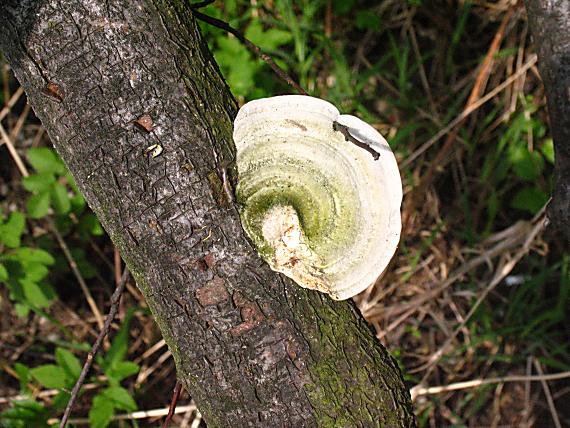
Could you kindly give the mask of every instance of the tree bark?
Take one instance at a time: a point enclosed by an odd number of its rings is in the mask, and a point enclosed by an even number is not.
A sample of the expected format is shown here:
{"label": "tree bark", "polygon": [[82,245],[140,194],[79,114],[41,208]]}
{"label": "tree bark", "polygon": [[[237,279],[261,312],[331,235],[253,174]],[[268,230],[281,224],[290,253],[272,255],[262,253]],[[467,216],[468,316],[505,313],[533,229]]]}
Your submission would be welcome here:
{"label": "tree bark", "polygon": [[538,56],[540,73],[544,83],[547,98],[551,130],[554,142],[555,154],[554,187],[552,199],[548,212],[548,217],[553,226],[557,229],[566,237],[567,243],[570,243],[570,2],[566,0],[525,0],[531,31]]}
{"label": "tree bark", "polygon": [[58,151],[71,171],[88,202],[121,253],[145,297],[174,356],[179,377],[197,403],[209,426],[415,426],[410,399],[395,361],[378,342],[352,302],[336,302],[319,293],[302,289],[263,264],[243,233],[235,204],[226,189],[235,184],[235,149],[231,137],[236,105],[201,37],[193,17],[182,0],[3,0],[0,6],[0,46]]}

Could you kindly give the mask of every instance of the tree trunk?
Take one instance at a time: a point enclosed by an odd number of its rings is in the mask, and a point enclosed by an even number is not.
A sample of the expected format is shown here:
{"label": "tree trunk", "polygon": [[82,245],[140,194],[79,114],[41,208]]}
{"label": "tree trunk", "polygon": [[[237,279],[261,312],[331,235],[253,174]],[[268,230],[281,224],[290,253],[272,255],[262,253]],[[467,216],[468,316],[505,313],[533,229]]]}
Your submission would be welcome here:
{"label": "tree trunk", "polygon": [[288,279],[271,271],[260,259],[244,235],[233,199],[228,198],[227,187],[235,185],[235,149],[231,137],[236,105],[183,0],[2,0],[0,7],[0,45],[35,110],[90,205],[117,246],[142,291],[175,358],[179,378],[196,401],[209,426],[414,426],[410,397],[395,362],[375,338],[352,302],[335,302],[320,293],[299,288]]}
{"label": "tree trunk", "polygon": [[549,116],[555,151],[554,187],[552,200],[548,212],[548,217],[555,228],[560,230],[570,244],[570,2],[566,0],[525,0],[531,31],[538,56],[540,73],[544,83],[548,104]]}

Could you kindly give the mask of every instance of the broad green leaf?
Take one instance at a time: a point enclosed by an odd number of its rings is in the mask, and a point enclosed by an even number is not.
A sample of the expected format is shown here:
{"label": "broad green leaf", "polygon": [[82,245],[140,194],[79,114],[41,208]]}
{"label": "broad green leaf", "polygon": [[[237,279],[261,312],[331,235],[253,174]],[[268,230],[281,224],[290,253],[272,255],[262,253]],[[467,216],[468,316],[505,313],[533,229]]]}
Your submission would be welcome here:
{"label": "broad green leaf", "polygon": [[24,277],[22,280],[30,282],[38,282],[45,278],[48,275],[49,271],[45,264],[40,263],[36,262],[28,262],[26,261],[22,263],[24,270]]}
{"label": "broad green leaf", "polygon": [[103,229],[100,223],[94,214],[90,213],[87,213],[79,219],[78,230],[83,240],[84,239],[90,239],[91,236],[102,236],[104,233]]}
{"label": "broad green leaf", "polygon": [[8,280],[9,276],[8,272],[6,268],[3,264],[0,264],[0,282],[4,282]]}
{"label": "broad green leaf", "polygon": [[253,60],[246,48],[241,45],[239,41],[234,38],[230,38],[226,36],[222,36],[216,39],[219,48],[215,52],[215,56],[233,92],[237,95],[246,95],[254,85],[254,76],[256,71],[259,67],[257,61]]}
{"label": "broad green leaf", "polygon": [[36,248],[25,247],[21,247],[14,251],[10,255],[10,259],[15,260],[22,262],[34,262],[41,263],[47,265],[52,265],[55,263],[55,259],[51,255],[51,254],[44,250]]}
{"label": "broad green leaf", "polygon": [[27,155],[28,161],[31,163],[35,170],[41,173],[45,172],[61,174],[65,173],[66,169],[63,163],[59,158],[53,149],[43,147],[38,148],[32,148],[28,150]]}
{"label": "broad green leaf", "polygon": [[27,302],[32,306],[39,308],[45,308],[50,306],[51,302],[49,297],[44,291],[41,286],[34,282],[30,281],[21,281],[23,292]]}
{"label": "broad green leaf", "polygon": [[362,10],[357,12],[356,17],[356,27],[362,30],[368,29],[373,30],[379,30],[380,28],[381,21],[379,16],[373,12],[368,10]]}
{"label": "broad green leaf", "polygon": [[555,156],[553,140],[552,138],[547,138],[544,142],[541,147],[541,151],[545,158],[549,163],[554,164],[555,160]]}
{"label": "broad green leaf", "polygon": [[64,370],[60,367],[52,364],[47,364],[49,365],[44,365],[30,369],[30,373],[40,384],[46,388],[62,388],[66,386],[65,379],[65,374]]}
{"label": "broad green leaf", "polygon": [[109,424],[114,413],[114,403],[107,397],[101,394],[94,397],[91,408],[88,415],[89,423],[91,428],[106,428]]}
{"label": "broad green leaf", "polygon": [[21,363],[15,363],[13,369],[17,374],[20,385],[20,389],[22,393],[26,393],[29,389],[27,384],[30,382],[30,368],[25,365]]}
{"label": "broad green leaf", "polygon": [[263,30],[262,24],[258,21],[253,21],[248,27],[246,31],[245,36],[255,44],[268,52],[276,49],[280,46],[287,44],[292,40],[292,36],[290,32],[274,28],[271,28],[266,31]]}
{"label": "broad green leaf", "polygon": [[55,211],[59,214],[66,214],[70,211],[71,207],[70,197],[69,196],[66,187],[60,183],[55,183],[51,190],[51,198]]}
{"label": "broad green leaf", "polygon": [[15,303],[14,308],[15,312],[18,317],[23,318],[27,317],[30,311],[30,307],[26,305],[19,303]]}
{"label": "broad green leaf", "polygon": [[140,369],[139,365],[133,362],[129,361],[121,361],[114,364],[114,366],[110,368],[105,372],[108,377],[113,379],[117,383],[127,377],[138,373]]}
{"label": "broad green leaf", "polygon": [[533,214],[537,213],[544,205],[548,199],[548,195],[543,191],[537,188],[533,187],[527,187],[519,191],[513,198],[511,202],[511,207],[515,208],[529,212]]}
{"label": "broad green leaf", "polygon": [[97,270],[89,261],[89,259],[84,250],[80,248],[72,248],[71,250],[72,256],[76,262],[77,266],[79,269],[82,275],[85,279],[89,279],[94,278],[97,274]]}
{"label": "broad green leaf", "polygon": [[27,210],[30,217],[36,219],[41,218],[48,214],[50,203],[50,195],[48,192],[44,192],[32,196],[28,199],[27,204]]}
{"label": "broad green leaf", "polygon": [[31,175],[23,178],[22,182],[25,189],[31,192],[37,193],[41,193],[48,192],[53,184],[56,182],[55,176],[51,173],[40,173]]}
{"label": "broad green leaf", "polygon": [[75,381],[79,376],[81,372],[81,365],[78,358],[74,354],[68,350],[63,348],[58,347],[55,352],[55,356],[57,364],[65,371],[68,380]]}
{"label": "broad green leaf", "polygon": [[542,173],[544,166],[544,161],[542,155],[536,151],[530,152],[526,146],[512,146],[509,152],[510,158],[514,170],[518,177],[524,180],[533,181],[537,179]]}
{"label": "broad green leaf", "polygon": [[4,243],[8,248],[16,248],[20,246],[21,240],[21,236],[25,228],[25,217],[21,212],[15,211],[10,214],[8,221],[4,224],[0,226],[0,241]]}
{"label": "broad green leaf", "polygon": [[355,0],[333,0],[333,8],[335,13],[339,15],[343,15],[351,11],[352,10],[355,3]]}
{"label": "broad green leaf", "polygon": [[113,386],[106,389],[100,393],[113,402],[115,408],[127,411],[132,411],[138,409],[135,401],[132,397],[128,390],[120,386]]}
{"label": "broad green leaf", "polygon": [[36,428],[48,428],[47,419],[49,414],[47,409],[39,403],[29,399],[12,402],[13,407],[6,410],[0,413],[0,427],[5,428],[27,428],[31,427]]}

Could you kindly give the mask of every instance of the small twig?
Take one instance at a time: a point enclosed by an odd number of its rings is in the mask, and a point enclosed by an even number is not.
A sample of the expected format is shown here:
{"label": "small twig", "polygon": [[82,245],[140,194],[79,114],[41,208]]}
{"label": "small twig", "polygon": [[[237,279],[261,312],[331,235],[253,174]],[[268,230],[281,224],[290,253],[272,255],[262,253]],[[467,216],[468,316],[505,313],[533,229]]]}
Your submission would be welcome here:
{"label": "small twig", "polygon": [[29,173],[24,163],[21,158],[17,152],[11,139],[2,124],[0,122],[0,135],[2,139],[7,146],[9,152],[22,176],[25,177],[29,176]]}
{"label": "small twig", "polygon": [[0,112],[0,121],[9,113],[21,96],[24,92],[23,87],[19,87],[14,93]]}
{"label": "small twig", "polygon": [[48,224],[56,238],[73,273],[76,278],[92,312],[95,317],[99,329],[103,329],[103,318],[99,310],[85,281],[80,272],[76,262],[70,250],[62,236],[57,229],[56,225],[48,218]]}
{"label": "small twig", "polygon": [[129,276],[129,271],[125,266],[121,279],[112,296],[111,301],[111,306],[103,327],[98,336],[91,350],[88,354],[82,370],[79,377],[72,390],[70,398],[65,410],[59,426],[60,428],[64,428],[70,415],[73,406],[78,397],[82,385],[91,367],[95,357],[104,339],[108,333],[112,322],[118,310],[120,299]]}
{"label": "small twig", "polygon": [[371,147],[355,138],[350,132],[347,126],[343,125],[336,121],[333,121],[333,130],[336,131],[341,132],[345,138],[346,141],[348,141],[365,150],[371,154],[374,160],[378,160],[381,155]]}
{"label": "small twig", "polygon": [[[132,412],[131,413],[114,415],[111,419],[112,421],[127,420],[133,420],[153,418],[164,416],[168,413],[169,409],[167,408],[159,408],[161,409],[144,410]],[[196,417],[201,418],[201,416],[195,404],[192,402],[193,404],[177,407],[174,413],[179,414],[190,412],[196,412]],[[89,420],[86,418],[69,419],[69,423],[76,424],[89,424]],[[57,423],[57,419],[54,418],[47,421],[48,425],[52,425]]]}
{"label": "small twig", "polygon": [[477,387],[484,385],[511,382],[523,382],[538,381],[543,382],[570,378],[570,371],[545,375],[519,375],[500,377],[485,379],[478,379],[467,381],[454,383],[447,385],[431,387],[425,387],[421,385],[417,385],[410,389],[410,393],[413,401],[418,397],[424,395],[430,395],[459,390]]}
{"label": "small twig", "polygon": [[196,10],[192,10],[195,17],[207,23],[232,34],[251,51],[270,66],[275,73],[283,80],[298,91],[301,95],[308,95],[308,93],[297,83],[282,69],[276,64],[270,56],[265,53],[256,45],[246,38],[237,30],[228,25],[226,22],[220,20],[201,13]]}
{"label": "small twig", "polygon": [[556,428],[562,428],[562,426],[551,394],[550,389],[546,381],[544,373],[541,365],[538,360],[534,357],[534,365],[541,378],[540,380],[546,397],[549,408],[554,424]]}
{"label": "small twig", "polygon": [[167,428],[170,426],[171,420],[174,414],[176,407],[177,402],[180,396],[182,386],[181,382],[177,379],[175,385],[168,413],[166,417],[162,426],[162,428]]}

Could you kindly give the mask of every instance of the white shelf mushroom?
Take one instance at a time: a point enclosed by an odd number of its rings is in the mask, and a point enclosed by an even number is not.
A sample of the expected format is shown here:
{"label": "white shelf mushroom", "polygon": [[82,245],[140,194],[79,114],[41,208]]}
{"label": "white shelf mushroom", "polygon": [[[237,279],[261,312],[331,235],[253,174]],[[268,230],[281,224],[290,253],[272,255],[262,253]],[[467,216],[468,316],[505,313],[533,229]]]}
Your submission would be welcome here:
{"label": "white shelf mushroom", "polygon": [[243,227],[259,252],[272,269],[288,276],[301,286],[327,293],[335,300],[343,300],[354,296],[373,284],[383,272],[396,251],[401,229],[400,207],[402,199],[402,185],[395,158],[385,139],[372,127],[354,116],[340,115],[335,106],[321,99],[298,95],[287,95],[250,101],[241,108],[234,122],[234,139],[237,150],[238,183],[237,194]]}

